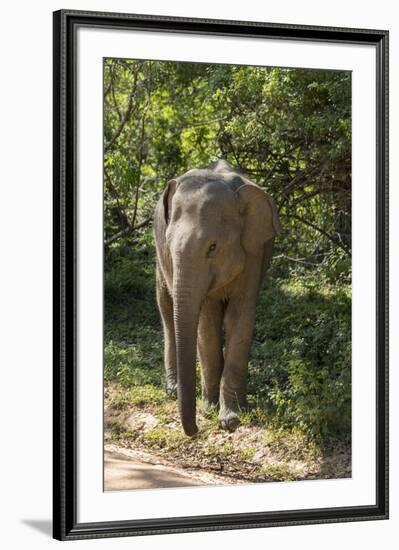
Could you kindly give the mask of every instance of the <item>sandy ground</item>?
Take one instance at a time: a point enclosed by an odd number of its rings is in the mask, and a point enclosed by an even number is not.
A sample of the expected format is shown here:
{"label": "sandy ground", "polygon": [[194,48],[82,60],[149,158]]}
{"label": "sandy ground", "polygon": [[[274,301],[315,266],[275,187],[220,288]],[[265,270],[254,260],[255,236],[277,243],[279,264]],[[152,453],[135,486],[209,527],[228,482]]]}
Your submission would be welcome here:
{"label": "sandy ground", "polygon": [[206,485],[222,485],[231,484],[230,479],[205,472],[192,471],[188,469],[178,468],[168,464],[159,464],[159,457],[139,451],[128,449],[112,444],[106,444],[104,451],[104,491],[163,488]]}

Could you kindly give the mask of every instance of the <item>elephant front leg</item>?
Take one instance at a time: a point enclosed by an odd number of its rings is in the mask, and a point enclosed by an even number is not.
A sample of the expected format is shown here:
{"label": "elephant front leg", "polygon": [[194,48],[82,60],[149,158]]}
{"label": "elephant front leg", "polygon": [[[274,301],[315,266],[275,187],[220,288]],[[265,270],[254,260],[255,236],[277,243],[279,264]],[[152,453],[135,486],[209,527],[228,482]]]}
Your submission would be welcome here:
{"label": "elephant front leg", "polygon": [[218,301],[212,301],[208,299],[202,306],[198,330],[198,339],[197,343],[200,362],[201,366],[202,388],[202,402],[203,408],[206,412],[217,406],[219,400],[220,382],[223,369],[222,332],[222,325],[223,309],[222,304]]}
{"label": "elephant front leg", "polygon": [[177,395],[177,379],[176,356],[176,349],[173,314],[173,302],[161,274],[157,268],[157,300],[162,320],[164,336],[164,360],[166,384],[166,392],[172,395]]}
{"label": "elephant front leg", "polygon": [[248,371],[248,363],[254,328],[256,303],[254,299],[246,302],[241,298],[230,302],[227,308],[224,322],[226,337],[224,368],[221,380],[220,397],[220,410],[219,417],[222,427],[231,431],[236,429],[240,422],[239,417],[240,412],[246,405],[246,391]]}

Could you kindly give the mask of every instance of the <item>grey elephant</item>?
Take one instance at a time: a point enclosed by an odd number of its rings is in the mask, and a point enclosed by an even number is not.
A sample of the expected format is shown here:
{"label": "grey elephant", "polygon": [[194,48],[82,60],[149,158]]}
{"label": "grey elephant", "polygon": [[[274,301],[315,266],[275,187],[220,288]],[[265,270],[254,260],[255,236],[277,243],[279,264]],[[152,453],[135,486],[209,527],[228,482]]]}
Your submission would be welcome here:
{"label": "grey elephant", "polygon": [[257,296],[263,275],[270,264],[275,236],[280,230],[278,213],[271,196],[246,178],[244,174],[224,160],[218,160],[204,169],[193,169],[167,183],[155,209],[154,226],[157,260],[156,275],[157,299],[164,330],[164,354],[167,392],[177,392],[180,417],[186,435],[194,435],[198,430],[196,422],[196,366],[197,349],[201,367],[202,401],[204,410],[219,405],[219,419],[223,429],[234,430],[239,424],[239,412],[246,402],[246,386],[249,355],[253,334]]}

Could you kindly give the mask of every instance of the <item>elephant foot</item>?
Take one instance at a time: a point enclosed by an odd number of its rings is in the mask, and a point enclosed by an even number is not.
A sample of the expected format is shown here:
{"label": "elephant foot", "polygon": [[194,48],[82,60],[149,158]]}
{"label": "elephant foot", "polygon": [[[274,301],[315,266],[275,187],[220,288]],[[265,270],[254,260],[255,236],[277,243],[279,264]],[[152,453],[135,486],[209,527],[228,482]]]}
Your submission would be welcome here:
{"label": "elephant foot", "polygon": [[218,400],[210,400],[206,398],[202,398],[201,407],[202,411],[205,416],[211,416],[218,408]]}
{"label": "elephant foot", "polygon": [[239,426],[240,422],[239,415],[236,413],[232,411],[227,411],[227,412],[220,415],[219,418],[220,424],[222,428],[231,432],[235,431],[238,426]]}
{"label": "elephant foot", "polygon": [[177,383],[175,383],[167,382],[165,389],[166,392],[168,396],[173,398],[177,398]]}
{"label": "elephant foot", "polygon": [[183,422],[183,428],[184,432],[187,436],[194,437],[198,432],[199,431],[197,426],[194,422],[194,424],[184,424]]}

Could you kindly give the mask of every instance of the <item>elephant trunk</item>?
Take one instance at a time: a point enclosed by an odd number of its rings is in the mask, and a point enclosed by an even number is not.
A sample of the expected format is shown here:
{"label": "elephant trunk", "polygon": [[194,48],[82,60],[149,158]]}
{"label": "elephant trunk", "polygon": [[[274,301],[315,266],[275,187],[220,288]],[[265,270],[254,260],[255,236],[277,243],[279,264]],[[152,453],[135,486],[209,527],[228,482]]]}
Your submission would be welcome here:
{"label": "elephant trunk", "polygon": [[176,268],[174,276],[173,287],[174,321],[176,348],[177,378],[177,391],[180,416],[184,432],[190,436],[194,435],[198,430],[196,423],[196,373],[195,369],[196,363],[197,335],[199,317],[202,299],[201,290],[196,283],[195,274],[190,272],[187,268],[182,269]]}

